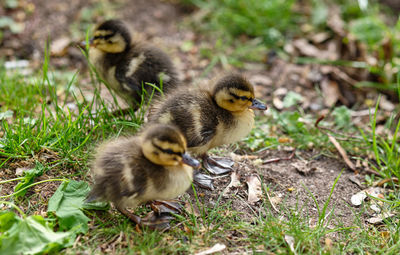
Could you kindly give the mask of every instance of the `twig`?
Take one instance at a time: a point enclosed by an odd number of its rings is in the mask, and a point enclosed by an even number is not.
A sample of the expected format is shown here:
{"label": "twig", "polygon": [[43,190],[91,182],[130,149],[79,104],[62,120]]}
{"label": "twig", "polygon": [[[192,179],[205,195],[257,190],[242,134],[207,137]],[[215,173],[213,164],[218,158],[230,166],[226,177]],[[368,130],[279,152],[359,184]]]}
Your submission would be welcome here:
{"label": "twig", "polygon": [[[340,138],[334,138],[333,136],[323,130],[331,131],[329,132],[340,135],[344,137],[346,137],[346,139],[340,139],[343,140],[347,140],[352,138],[361,139],[361,138],[354,136],[350,136],[342,134],[339,133],[331,129],[324,127],[319,126],[319,124],[325,117],[325,115],[321,115],[316,121],[314,126],[320,130],[323,134],[327,135],[329,139],[334,145],[341,155],[344,160],[346,164],[351,170],[356,171],[356,167],[354,165],[350,160],[347,155],[345,151],[337,141]],[[371,169],[362,169],[367,173],[374,174],[382,177],[382,175],[376,171],[375,171]]]}
{"label": "twig", "polygon": [[[296,149],[294,149],[291,154],[287,157],[283,157],[275,158],[270,159],[263,162],[263,165],[267,164],[272,163],[278,162],[282,160],[289,160],[293,159],[293,158],[295,154]],[[260,167],[263,168],[263,166]]]}
{"label": "twig", "polygon": [[[325,127],[319,126],[319,123],[326,117],[325,115],[321,115],[316,121],[314,125],[315,127],[316,128],[320,130],[323,134],[326,134],[325,130],[326,131],[328,131],[332,133],[344,137],[342,138],[337,137],[336,139],[338,140],[347,141],[350,139],[355,139],[359,140],[363,139],[363,137],[352,135],[348,135],[340,133],[335,130],[331,129],[327,127]],[[370,141],[372,141],[371,139]]]}
{"label": "twig", "polygon": [[314,125],[315,127],[319,129],[321,127],[318,126],[321,121],[325,118],[325,115],[321,115],[316,121]]}
{"label": "twig", "polygon": [[76,248],[78,244],[78,243],[80,240],[82,236],[83,235],[78,235],[78,236],[75,241],[73,245],[73,248]]}
{"label": "twig", "polygon": [[377,176],[383,177],[383,175],[378,172],[374,170],[370,169],[366,168],[368,169],[363,169],[363,171],[367,172],[365,173],[373,174]]}
{"label": "twig", "polygon": [[269,194],[268,190],[265,189],[265,192],[270,203],[272,207],[275,211],[279,213],[280,212],[276,207],[272,201]]}
{"label": "twig", "polygon": [[399,179],[397,178],[392,177],[394,178],[386,178],[382,180],[375,184],[374,185],[374,186],[378,186],[380,187],[384,185],[386,183],[390,182],[399,183]]}
{"label": "twig", "polygon": [[327,134],[327,135],[329,139],[333,144],[336,148],[346,164],[351,170],[356,171],[356,167],[355,166],[350,160],[348,157],[346,152],[337,141],[333,136],[328,133]]}

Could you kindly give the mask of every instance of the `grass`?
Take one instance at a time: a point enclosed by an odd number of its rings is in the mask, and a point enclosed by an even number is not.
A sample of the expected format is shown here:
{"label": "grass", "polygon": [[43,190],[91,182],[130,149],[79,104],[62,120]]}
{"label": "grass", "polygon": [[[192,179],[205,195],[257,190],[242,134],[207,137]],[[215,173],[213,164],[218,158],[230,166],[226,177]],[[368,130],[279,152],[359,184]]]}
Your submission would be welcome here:
{"label": "grass", "polygon": [[[251,217],[235,209],[235,201],[247,199],[241,194],[233,194],[228,198],[223,198],[221,194],[215,194],[211,200],[193,186],[193,195],[185,195],[183,200],[197,212],[187,209],[184,215],[178,215],[171,231],[163,233],[147,230],[138,233],[132,223],[116,211],[82,210],[90,219],[88,232],[77,237],[62,253],[69,254],[85,253],[148,254],[189,254],[204,250],[218,243],[226,244],[228,252],[249,253],[292,254],[288,237],[293,237],[295,254],[397,254],[400,250],[400,240],[398,216],[386,219],[381,225],[365,224],[365,216],[368,212],[368,203],[361,209],[348,216],[354,219],[350,226],[341,221],[329,199],[335,190],[335,185],[341,176],[337,176],[330,189],[330,194],[325,203],[320,204],[316,198],[319,194],[308,193],[308,201],[298,201],[295,206],[289,206],[284,199],[278,206],[279,213],[272,208],[266,192],[273,194],[276,187],[264,185],[262,201],[260,205],[251,209]],[[0,64],[0,170],[1,212],[13,211],[22,216],[42,215],[54,231],[58,230],[57,221],[45,213],[48,201],[63,180],[80,180],[89,181],[87,175],[93,150],[98,143],[111,137],[134,133],[141,127],[146,106],[142,106],[140,112],[124,117],[114,117],[111,113],[110,105],[120,110],[116,98],[110,103],[101,98],[96,74],[92,72],[93,97],[80,87],[82,73],[71,73],[52,70],[46,57],[42,70],[31,77],[24,76],[18,71],[5,70]],[[368,175],[366,182],[371,185],[376,180],[391,179],[385,185],[388,192],[382,200],[385,210],[399,214],[400,194],[394,177],[400,178],[399,145],[400,120],[386,126],[394,131],[391,136],[379,137],[376,132],[378,111],[371,115],[371,125],[363,131],[351,124],[350,109],[337,107],[320,123],[320,127],[329,127],[336,138],[346,138],[339,141],[351,157],[366,159],[368,154],[373,154],[368,164],[382,176]],[[338,155],[323,130],[314,126],[318,117],[309,114],[295,106],[300,97],[288,93],[284,112],[271,111],[269,115],[258,118],[252,132],[237,148],[253,153],[286,145],[302,150],[314,150],[321,154],[331,156]],[[242,66],[245,60],[261,62],[269,41],[283,43],[285,30],[291,28],[293,22],[298,22],[297,17],[291,17],[290,1],[287,1],[282,17],[283,21],[277,29],[276,37],[268,37],[275,34],[269,29],[257,24],[248,36],[253,38],[251,43],[246,45],[228,39],[216,41],[214,50],[206,47],[201,50],[202,55],[211,58],[213,66],[220,63]],[[205,22],[206,29],[223,30],[229,22],[239,26],[229,26],[229,32],[233,37],[247,32],[246,24],[255,21],[250,18],[280,6],[284,1],[271,1],[271,6],[261,6],[263,1],[191,1],[207,11],[205,20],[210,19],[210,10],[220,4],[224,4],[214,21]],[[349,5],[343,5],[343,14],[346,20],[362,18],[367,15]],[[14,169],[25,167],[40,170],[28,178],[28,174],[15,178]],[[249,19],[238,20],[238,16],[231,13],[242,5],[246,5]],[[337,64],[351,66],[359,63],[345,61]],[[144,214],[150,209],[142,207],[137,212]],[[316,222],[313,207],[319,208]],[[363,24],[356,24],[355,28],[361,30]],[[3,226],[0,222],[0,233],[4,233]],[[325,24],[318,24],[321,30]],[[22,195],[25,188],[27,193]]]}
{"label": "grass", "polygon": [[[353,226],[345,227],[338,221],[332,229],[332,219],[335,213],[328,213],[329,198],[325,204],[319,206],[319,222],[316,226],[310,225],[310,216],[306,212],[309,205],[300,203],[293,209],[281,203],[279,215],[273,211],[266,196],[259,210],[254,210],[253,221],[244,221],[240,212],[233,210],[232,205],[235,199],[243,199],[236,196],[223,200],[220,195],[214,202],[214,206],[209,208],[193,187],[195,194],[194,199],[186,195],[185,201],[200,210],[199,216],[187,210],[186,216],[179,216],[175,227],[170,232],[162,233],[146,230],[137,233],[132,223],[119,214],[100,211],[84,210],[91,220],[89,232],[81,237],[79,242],[75,246],[63,250],[67,254],[75,254],[79,252],[97,253],[100,246],[104,252],[114,251],[121,254],[146,253],[191,253],[211,247],[218,242],[228,244],[228,251],[252,252],[256,253],[266,251],[277,254],[287,254],[292,251],[284,237],[294,237],[294,248],[297,254],[313,254],[317,251],[322,254],[373,252],[386,251],[388,255],[400,250],[397,244],[399,240],[398,223],[389,220],[385,225],[391,233],[389,237],[383,236],[384,231],[377,227],[364,225],[362,221],[355,221]],[[1,88],[0,101],[3,102],[1,112],[13,110],[13,116],[5,118],[1,127],[1,168],[5,170],[15,163],[35,158],[45,149],[56,153],[56,159],[49,162],[37,162],[43,171],[54,178],[80,179],[85,180],[91,152],[94,144],[111,136],[134,132],[141,124],[141,119],[133,120],[113,117],[95,89],[93,101],[87,101],[82,91],[74,86],[77,75],[64,82],[65,87],[56,86],[49,77],[50,71],[45,67],[43,80],[39,76],[31,81],[17,73],[12,74],[1,69],[0,77],[4,84]],[[323,136],[317,129],[311,130],[298,121],[302,113],[295,112],[291,114],[272,114],[279,128],[285,126],[284,132],[298,144],[307,144],[311,141],[323,149],[327,141],[317,142]],[[373,138],[375,142],[371,145],[377,154],[377,170],[396,162],[397,145],[393,145],[392,140]],[[28,215],[35,214],[45,206],[48,198],[30,192],[20,199],[10,196],[5,203],[20,207]],[[76,111],[66,109],[67,102],[76,104]],[[386,176],[396,175],[398,168],[390,168]],[[67,97],[63,100],[58,97],[60,88]],[[280,140],[270,138],[266,140],[273,144]],[[32,184],[40,188],[43,183],[37,181]],[[258,125],[269,123],[261,119],[257,121]],[[331,195],[334,190],[334,186],[340,176],[338,176],[331,189]],[[256,128],[247,142],[258,132]],[[38,203],[28,203],[37,199]],[[361,217],[355,213],[354,218]],[[310,194],[313,199],[315,194]]]}
{"label": "grass", "polygon": [[[200,0],[181,0],[182,3],[192,5],[200,9],[195,19],[191,19],[190,23],[192,28],[208,36],[214,43],[202,45],[201,50],[203,57],[210,59],[210,63],[206,71],[219,63],[224,68],[234,67],[245,68],[245,62],[263,62],[268,61],[268,55],[273,52],[286,59],[292,59],[295,63],[310,64],[317,63],[338,66],[356,67],[367,70],[373,76],[367,81],[361,79],[354,86],[361,88],[373,88],[385,91],[398,91],[396,84],[396,76],[399,65],[399,34],[400,20],[389,8],[374,1],[362,1],[367,4],[365,8],[360,1],[354,0],[347,1],[337,0],[333,1],[315,0],[304,3],[297,3],[291,0],[248,1],[214,0],[210,1]],[[301,37],[310,40],[307,34],[312,35],[323,32],[336,36],[328,22],[333,5],[338,6],[340,19],[344,22],[343,28],[346,34],[340,41],[345,49],[353,39],[363,46],[360,50],[369,58],[354,57],[349,59],[330,60],[306,57],[294,57],[284,49],[284,45],[291,45],[292,39]],[[315,46],[320,48],[323,44]]]}
{"label": "grass", "polygon": [[[400,251],[398,244],[399,238],[399,225],[395,218],[386,220],[383,228],[364,224],[360,213],[353,212],[355,220],[352,226],[346,226],[335,217],[335,211],[328,199],[325,204],[319,206],[314,194],[308,194],[319,210],[319,221],[316,225],[310,224],[311,215],[307,213],[310,204],[299,202],[295,209],[280,203],[279,214],[272,209],[266,195],[259,209],[253,211],[253,221],[242,220],[242,213],[233,209],[232,205],[236,199],[244,199],[239,196],[234,196],[228,199],[222,199],[220,194],[213,202],[215,206],[209,207],[194,187],[194,197],[185,196],[186,202],[199,209],[199,215],[189,211],[183,216],[177,216],[176,224],[170,232],[161,233],[148,230],[137,232],[134,227],[127,219],[116,212],[84,210],[91,220],[90,231],[80,237],[82,241],[64,250],[67,255],[79,252],[97,253],[100,246],[103,252],[114,250],[118,253],[191,253],[211,247],[218,242],[228,244],[228,251],[255,252],[267,251],[278,254],[288,254],[292,250],[284,237],[294,237],[294,250],[299,254],[313,254],[317,251],[322,254],[377,252],[383,251],[390,255]],[[3,171],[18,163],[32,164],[32,159],[36,160],[36,168],[41,168],[41,175],[49,178],[39,182],[33,178],[28,189],[41,190],[45,184],[66,179],[86,180],[91,151],[99,141],[126,133],[134,133],[140,126],[143,120],[134,116],[116,118],[111,115],[108,107],[95,88],[91,101],[87,100],[84,93],[75,85],[78,75],[73,75],[70,79],[55,83],[45,62],[43,73],[34,79],[29,79],[15,72],[0,71],[0,78],[4,85],[0,89],[1,112],[12,111],[13,115],[4,118],[1,125],[1,167]],[[292,145],[306,150],[312,142],[314,148],[328,152],[332,149],[323,133],[317,128],[311,128],[315,120],[299,110],[285,113],[272,112],[268,119],[257,119],[257,126],[245,142],[254,150],[266,147],[270,148],[277,147],[280,143],[279,136],[289,137]],[[364,133],[365,145],[375,153],[375,169],[387,178],[399,176],[399,172],[397,135],[400,129],[398,122],[393,137],[379,138],[375,135],[376,111],[371,120],[371,133]],[[30,216],[42,211],[53,191],[49,190],[49,194],[45,195],[30,192],[18,199],[15,194],[2,198],[6,204],[19,207],[18,211]],[[346,109],[341,108],[334,111],[340,112],[321,122],[321,126],[334,124],[336,130],[347,129]],[[390,210],[398,211],[398,193],[397,189],[384,199],[391,205]],[[274,137],[269,137],[265,129],[267,122],[270,128],[275,125],[275,130],[283,130]],[[57,155],[49,161],[43,160],[39,154],[53,152]],[[65,107],[72,104],[76,105],[74,111]],[[339,175],[331,188],[331,196],[338,179]],[[145,213],[147,208],[142,208],[139,212]],[[0,185],[13,184],[3,181]],[[50,218],[44,218],[49,222],[55,221]],[[60,101],[60,95],[65,95],[64,99]],[[273,187],[267,189],[273,192]],[[55,84],[67,84],[62,86]],[[21,181],[22,177],[15,181]]]}

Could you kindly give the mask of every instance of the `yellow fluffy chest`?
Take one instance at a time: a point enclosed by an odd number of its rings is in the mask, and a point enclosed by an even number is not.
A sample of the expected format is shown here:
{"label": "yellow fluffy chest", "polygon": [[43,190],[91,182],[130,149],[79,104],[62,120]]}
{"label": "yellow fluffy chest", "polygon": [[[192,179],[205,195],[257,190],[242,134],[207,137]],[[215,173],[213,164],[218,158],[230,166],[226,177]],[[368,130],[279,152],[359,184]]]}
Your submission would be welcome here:
{"label": "yellow fluffy chest", "polygon": [[165,180],[167,182],[164,190],[160,191],[153,184],[149,184],[147,188],[145,196],[146,200],[164,200],[173,199],[186,192],[186,191],[190,186],[192,182],[193,178],[193,171],[192,167],[185,165],[179,165],[181,166],[166,167],[169,172],[169,176]]}
{"label": "yellow fluffy chest", "polygon": [[254,123],[254,114],[253,110],[249,109],[241,113],[234,113],[235,120],[234,124],[227,126],[221,123],[217,128],[217,133],[211,144],[212,145],[210,148],[226,144],[230,144],[239,141],[248,135],[253,127]]}

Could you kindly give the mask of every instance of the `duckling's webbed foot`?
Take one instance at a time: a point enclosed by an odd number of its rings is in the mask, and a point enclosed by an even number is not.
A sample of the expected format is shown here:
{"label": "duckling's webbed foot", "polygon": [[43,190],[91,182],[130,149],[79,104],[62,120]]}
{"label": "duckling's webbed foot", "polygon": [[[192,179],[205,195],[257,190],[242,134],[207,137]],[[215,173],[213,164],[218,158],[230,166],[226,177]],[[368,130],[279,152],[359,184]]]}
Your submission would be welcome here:
{"label": "duckling's webbed foot", "polygon": [[180,214],[182,211],[182,205],[176,200],[163,201],[159,200],[155,200],[150,203],[150,205],[153,211],[149,213],[146,217],[142,219],[142,225],[146,226],[150,228],[164,231],[170,228],[169,222],[175,218],[170,214]]}
{"label": "duckling's webbed foot", "polygon": [[117,206],[117,210],[121,212],[121,213],[127,217],[132,221],[139,225],[142,225],[142,221],[140,217],[130,212],[124,208],[120,207],[121,206]]}
{"label": "duckling's webbed foot", "polygon": [[218,157],[211,157],[207,155],[203,155],[203,165],[206,170],[213,174],[218,175],[224,174],[233,171],[233,169],[234,161],[228,158]]}
{"label": "duckling's webbed foot", "polygon": [[211,176],[207,175],[204,174],[197,170],[194,170],[193,173],[193,181],[197,186],[210,190],[214,190],[213,182],[213,178]]}
{"label": "duckling's webbed foot", "polygon": [[153,211],[149,213],[143,218],[131,213],[127,210],[121,207],[117,207],[118,210],[132,221],[142,228],[147,227],[151,229],[161,230],[164,231],[169,229],[170,227],[169,222],[175,218],[171,215],[170,215],[163,213],[164,214],[159,214]]}
{"label": "duckling's webbed foot", "polygon": [[151,201],[150,205],[153,211],[157,213],[159,215],[167,213],[172,214],[170,213],[176,214],[180,214],[182,211],[182,206],[178,201],[174,200],[164,201],[156,200],[152,202]]}
{"label": "duckling's webbed foot", "polygon": [[159,214],[153,211],[150,211],[142,220],[140,226],[143,227],[148,227],[148,228],[162,231],[166,231],[166,230],[170,229],[170,221],[175,219],[175,217],[169,214],[165,213],[159,215]]}
{"label": "duckling's webbed foot", "polygon": [[[209,172],[216,175],[219,175],[227,173],[233,171],[233,169],[234,161],[228,158],[216,157],[212,158],[206,154],[202,156],[203,162],[203,167]],[[193,176],[193,180],[195,184],[203,188],[211,190],[214,190],[213,182],[213,178],[211,176],[203,174],[200,172],[195,170]]]}

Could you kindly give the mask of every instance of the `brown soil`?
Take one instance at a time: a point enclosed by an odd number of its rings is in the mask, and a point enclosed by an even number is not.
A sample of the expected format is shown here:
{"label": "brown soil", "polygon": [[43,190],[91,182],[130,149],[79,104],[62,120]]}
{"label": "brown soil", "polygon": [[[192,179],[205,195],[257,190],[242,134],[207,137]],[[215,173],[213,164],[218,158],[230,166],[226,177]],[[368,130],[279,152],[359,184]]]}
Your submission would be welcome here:
{"label": "brown soil", "polygon": [[[198,192],[204,197],[204,201],[209,201],[209,206],[214,206],[215,202],[222,192],[225,192],[220,203],[223,204],[227,201],[232,201],[232,209],[241,212],[243,220],[251,222],[264,210],[262,203],[266,203],[270,209],[278,215],[284,216],[287,212],[281,206],[290,208],[297,211],[303,215],[311,218],[310,226],[316,226],[319,217],[316,205],[310,194],[313,194],[321,211],[328,199],[336,178],[342,173],[335,187],[326,212],[326,217],[333,216],[333,220],[328,224],[332,225],[341,224],[348,226],[354,222],[353,211],[357,212],[357,209],[351,206],[350,197],[362,189],[348,178],[350,177],[355,178],[362,182],[363,177],[356,175],[346,168],[345,164],[339,160],[322,156],[316,157],[310,152],[298,152],[292,159],[286,160],[289,156],[290,152],[280,151],[269,151],[259,156],[266,162],[270,159],[281,158],[282,160],[275,162],[260,165],[254,160],[247,159],[236,162],[234,169],[240,177],[240,186],[231,188],[226,191],[224,191],[230,182],[231,178],[227,176],[222,178],[215,178],[214,183],[215,191],[210,191],[205,189],[199,188]],[[258,175],[265,186],[269,187],[268,196],[264,196],[265,198],[253,204],[247,201],[248,195],[248,188],[246,184],[246,177],[254,174]]]}

